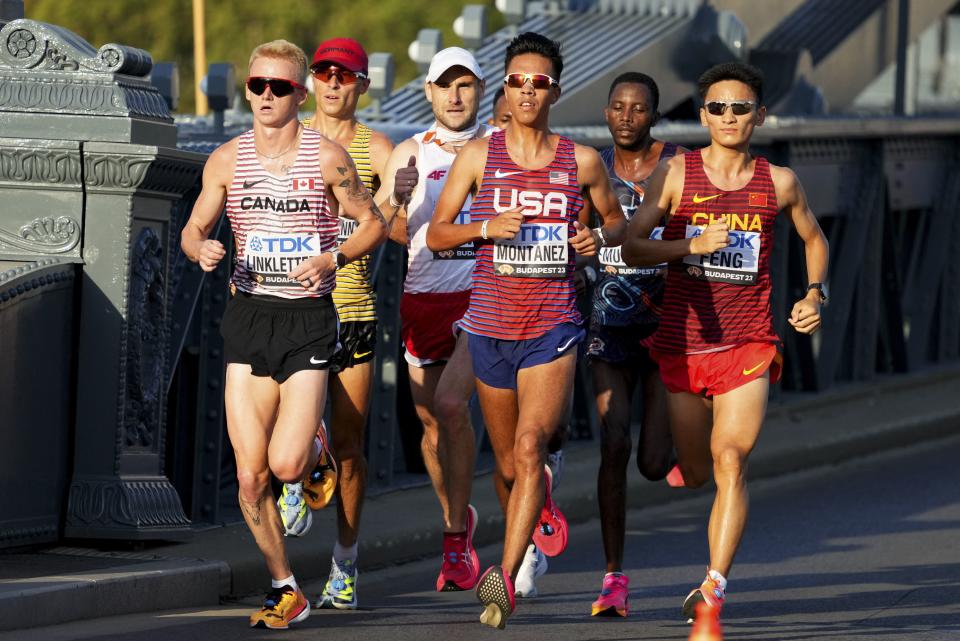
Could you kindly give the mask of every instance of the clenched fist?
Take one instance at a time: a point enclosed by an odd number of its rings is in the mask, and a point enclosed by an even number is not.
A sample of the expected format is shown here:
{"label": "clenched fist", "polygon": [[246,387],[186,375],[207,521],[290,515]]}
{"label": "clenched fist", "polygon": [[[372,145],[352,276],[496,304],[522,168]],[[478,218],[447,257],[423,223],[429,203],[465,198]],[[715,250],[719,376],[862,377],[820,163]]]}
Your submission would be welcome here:
{"label": "clenched fist", "polygon": [[711,254],[730,245],[728,226],[726,222],[720,222],[711,224],[706,226],[699,236],[691,239],[690,246],[690,251],[692,255],[702,255]]}

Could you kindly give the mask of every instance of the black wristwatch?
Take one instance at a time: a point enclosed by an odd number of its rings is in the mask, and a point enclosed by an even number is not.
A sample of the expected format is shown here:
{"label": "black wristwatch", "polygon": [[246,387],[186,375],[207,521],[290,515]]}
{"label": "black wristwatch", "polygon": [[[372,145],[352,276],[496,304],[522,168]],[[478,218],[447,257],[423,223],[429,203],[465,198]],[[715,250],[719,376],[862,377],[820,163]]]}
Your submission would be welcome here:
{"label": "black wristwatch", "polygon": [[820,301],[821,305],[825,305],[827,301],[826,287],[825,287],[824,283],[818,282],[810,283],[807,288],[807,292],[814,289],[818,290],[820,295]]}

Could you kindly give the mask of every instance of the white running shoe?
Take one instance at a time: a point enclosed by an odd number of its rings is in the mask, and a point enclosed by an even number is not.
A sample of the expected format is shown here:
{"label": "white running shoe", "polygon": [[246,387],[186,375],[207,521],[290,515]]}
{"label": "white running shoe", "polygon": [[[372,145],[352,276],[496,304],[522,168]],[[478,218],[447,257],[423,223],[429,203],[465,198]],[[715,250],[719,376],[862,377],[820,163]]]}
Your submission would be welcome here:
{"label": "white running shoe", "polygon": [[556,491],[563,473],[564,467],[564,457],[563,450],[560,449],[553,453],[548,453],[547,458],[547,464],[550,468],[552,473],[552,490]]}
{"label": "white running shoe", "polygon": [[535,579],[545,574],[548,568],[548,564],[546,556],[535,545],[529,544],[514,584],[515,590],[515,596],[519,598],[533,598],[537,596],[538,592],[535,583]]}
{"label": "white running shoe", "polygon": [[277,503],[283,527],[285,536],[298,537],[305,535],[309,530],[312,524],[312,512],[307,505],[303,496],[303,483],[285,483]]}

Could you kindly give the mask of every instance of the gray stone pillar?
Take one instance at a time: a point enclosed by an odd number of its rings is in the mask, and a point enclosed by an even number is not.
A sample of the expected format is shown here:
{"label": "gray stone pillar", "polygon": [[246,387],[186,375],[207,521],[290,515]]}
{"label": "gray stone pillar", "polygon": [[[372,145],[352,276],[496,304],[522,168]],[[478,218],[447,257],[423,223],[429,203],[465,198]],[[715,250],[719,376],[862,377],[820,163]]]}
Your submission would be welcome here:
{"label": "gray stone pillar", "polygon": [[[18,139],[0,138],[0,162],[7,162],[9,150],[44,183],[44,189],[25,192],[16,207],[0,209],[0,261],[8,254],[24,260],[33,250],[65,256],[82,263],[78,327],[75,451],[64,532],[67,536],[134,539],[179,537],[190,529],[178,495],[164,473],[164,441],[170,302],[167,282],[178,230],[171,229],[172,206],[197,183],[205,157],[176,150],[176,131],[164,100],[146,78],[153,64],[147,52],[110,43],[97,50],[69,30],[29,20],[13,20],[0,29],[0,136],[14,136]],[[80,165],[71,161],[79,151]]]}

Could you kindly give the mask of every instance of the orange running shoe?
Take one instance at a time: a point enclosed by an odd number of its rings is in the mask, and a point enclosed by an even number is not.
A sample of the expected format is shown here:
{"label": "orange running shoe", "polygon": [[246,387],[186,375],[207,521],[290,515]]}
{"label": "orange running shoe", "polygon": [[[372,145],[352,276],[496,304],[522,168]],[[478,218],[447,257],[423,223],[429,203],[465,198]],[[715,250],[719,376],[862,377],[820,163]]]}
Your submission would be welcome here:
{"label": "orange running shoe", "polygon": [[328,446],[325,429],[322,423],[316,435],[320,445],[318,458],[314,468],[303,481],[303,496],[306,503],[311,509],[316,510],[326,507],[332,499],[336,489],[338,478],[338,470],[336,462]]}
{"label": "orange running shoe", "polygon": [[688,641],[723,641],[722,629],[719,618],[719,609],[710,606],[704,602],[699,602],[696,607],[696,619],[690,634]]}
{"label": "orange running shoe", "polygon": [[250,627],[277,629],[287,629],[291,623],[302,622],[310,615],[310,605],[308,601],[300,589],[295,590],[288,585],[281,588],[274,588],[268,594],[261,609],[250,616]]}
{"label": "orange running shoe", "polygon": [[715,610],[718,617],[723,605],[725,598],[724,590],[720,586],[720,584],[708,575],[704,580],[700,587],[696,588],[689,593],[684,602],[682,608],[682,615],[687,619],[688,623],[694,621],[697,615],[697,605],[700,603],[705,603],[711,608]]}

